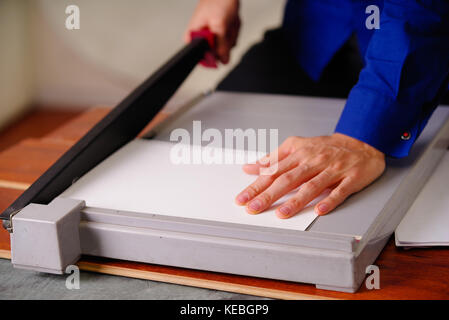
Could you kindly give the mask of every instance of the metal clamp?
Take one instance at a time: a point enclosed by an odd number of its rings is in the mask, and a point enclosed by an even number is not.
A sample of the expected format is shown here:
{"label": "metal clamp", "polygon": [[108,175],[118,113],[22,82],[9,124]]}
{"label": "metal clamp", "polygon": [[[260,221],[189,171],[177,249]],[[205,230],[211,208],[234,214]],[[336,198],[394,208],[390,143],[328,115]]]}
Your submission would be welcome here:
{"label": "metal clamp", "polygon": [[21,211],[20,209],[14,211],[9,215],[9,219],[7,219],[3,220],[3,226],[9,233],[13,233],[13,223],[12,221],[13,217]]}

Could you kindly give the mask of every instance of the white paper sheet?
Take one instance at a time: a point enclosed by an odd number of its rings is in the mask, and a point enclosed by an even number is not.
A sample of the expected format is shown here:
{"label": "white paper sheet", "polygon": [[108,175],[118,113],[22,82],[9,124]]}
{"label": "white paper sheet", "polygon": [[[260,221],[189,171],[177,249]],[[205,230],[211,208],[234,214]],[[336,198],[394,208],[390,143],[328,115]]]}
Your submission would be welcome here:
{"label": "white paper sheet", "polygon": [[396,245],[411,246],[449,245],[449,151],[443,158],[426,184],[405,216],[396,230]]}
{"label": "white paper sheet", "polygon": [[234,199],[237,194],[256,179],[256,176],[251,176],[244,173],[240,164],[175,164],[170,161],[170,151],[174,144],[167,142],[140,139],[132,142],[122,148],[84,176],[62,194],[62,197],[85,200],[87,206],[101,208],[171,216],[217,221],[294,230],[305,230],[317,217],[313,210],[313,204],[320,199],[317,199],[299,214],[289,219],[280,219],[275,216],[275,207],[287,198],[282,198],[269,210],[257,215],[251,215],[246,212],[244,207],[235,204]]}

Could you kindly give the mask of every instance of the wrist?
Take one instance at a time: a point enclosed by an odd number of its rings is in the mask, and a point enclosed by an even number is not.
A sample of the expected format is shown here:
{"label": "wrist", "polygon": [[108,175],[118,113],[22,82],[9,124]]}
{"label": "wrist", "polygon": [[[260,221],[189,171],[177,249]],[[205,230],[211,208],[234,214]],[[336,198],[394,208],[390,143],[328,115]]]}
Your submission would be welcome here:
{"label": "wrist", "polygon": [[338,145],[343,146],[349,149],[354,150],[365,150],[370,153],[374,156],[385,158],[385,154],[381,151],[367,143],[357,139],[348,135],[336,132],[331,135],[332,138]]}

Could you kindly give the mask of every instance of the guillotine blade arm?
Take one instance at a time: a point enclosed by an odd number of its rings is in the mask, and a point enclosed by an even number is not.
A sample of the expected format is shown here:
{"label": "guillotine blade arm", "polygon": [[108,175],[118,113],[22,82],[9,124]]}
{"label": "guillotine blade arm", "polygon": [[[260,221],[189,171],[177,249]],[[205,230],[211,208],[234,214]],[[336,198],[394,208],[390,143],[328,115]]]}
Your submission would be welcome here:
{"label": "guillotine blade arm", "polygon": [[166,63],[139,86],[111,111],[62,156],[11,205],[0,216],[5,228],[12,232],[12,217],[30,203],[41,204],[48,204],[75,181],[101,162],[114,152],[136,137],[163,107],[194,68],[212,48],[213,44],[204,33],[197,37],[191,37],[194,39],[177,53]]}

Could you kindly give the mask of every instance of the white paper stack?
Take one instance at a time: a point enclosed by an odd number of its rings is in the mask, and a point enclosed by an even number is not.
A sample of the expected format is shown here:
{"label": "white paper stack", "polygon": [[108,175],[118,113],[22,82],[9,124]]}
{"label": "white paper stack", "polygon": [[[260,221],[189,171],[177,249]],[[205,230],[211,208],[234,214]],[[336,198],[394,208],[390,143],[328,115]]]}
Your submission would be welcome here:
{"label": "white paper stack", "polygon": [[449,151],[441,161],[407,213],[396,230],[395,237],[397,246],[415,247],[430,246],[449,246]]}
{"label": "white paper stack", "polygon": [[[234,203],[236,195],[255,180],[257,176],[251,176],[244,173],[241,164],[177,164],[172,161],[171,154],[174,144],[167,142],[151,140],[136,139],[112,155],[85,175],[63,193],[62,197],[84,200],[87,206],[99,208],[176,217],[198,219],[302,231],[306,229],[317,217],[312,206],[323,197],[325,193],[313,201],[300,213],[289,219],[279,219],[275,214],[275,208],[292,194],[287,195],[280,199],[268,210],[257,215],[251,215],[245,212],[245,208]],[[200,148],[204,152],[206,148]]]}

